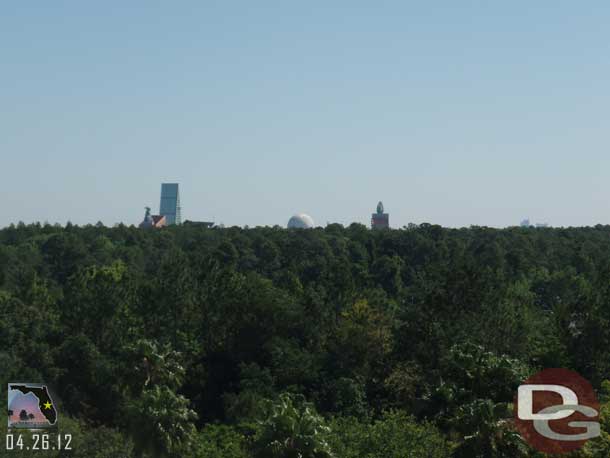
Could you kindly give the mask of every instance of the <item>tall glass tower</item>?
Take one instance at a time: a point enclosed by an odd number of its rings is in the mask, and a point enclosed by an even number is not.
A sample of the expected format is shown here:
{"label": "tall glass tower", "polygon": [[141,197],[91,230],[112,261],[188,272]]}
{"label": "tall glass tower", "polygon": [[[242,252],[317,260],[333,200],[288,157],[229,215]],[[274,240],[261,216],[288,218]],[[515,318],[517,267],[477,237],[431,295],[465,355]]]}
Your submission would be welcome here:
{"label": "tall glass tower", "polygon": [[159,214],[165,216],[167,225],[181,224],[181,211],[179,193],[179,183],[162,183],[161,190],[160,209]]}

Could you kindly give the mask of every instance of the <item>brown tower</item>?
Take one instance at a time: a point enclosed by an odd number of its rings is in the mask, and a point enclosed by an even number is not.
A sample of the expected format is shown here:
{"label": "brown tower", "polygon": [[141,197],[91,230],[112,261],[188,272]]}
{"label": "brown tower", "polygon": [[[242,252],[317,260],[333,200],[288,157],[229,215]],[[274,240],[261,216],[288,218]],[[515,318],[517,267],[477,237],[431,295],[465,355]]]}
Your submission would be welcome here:
{"label": "brown tower", "polygon": [[371,225],[372,229],[385,229],[389,228],[389,214],[384,212],[384,207],[382,202],[380,201],[377,206],[376,213],[372,213]]}

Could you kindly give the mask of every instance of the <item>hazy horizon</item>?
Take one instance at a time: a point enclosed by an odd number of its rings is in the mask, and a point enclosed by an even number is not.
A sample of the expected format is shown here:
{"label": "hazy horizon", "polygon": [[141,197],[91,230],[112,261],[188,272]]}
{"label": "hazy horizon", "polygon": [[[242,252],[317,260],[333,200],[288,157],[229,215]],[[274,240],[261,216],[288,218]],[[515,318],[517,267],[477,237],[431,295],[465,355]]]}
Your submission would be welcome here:
{"label": "hazy horizon", "polygon": [[0,36],[6,44],[0,76],[2,170],[0,228],[19,222],[139,224],[148,205],[158,213],[161,182],[180,182],[183,218],[241,226],[284,225],[294,213],[308,213],[318,225],[358,222],[367,225],[379,199],[383,202],[393,228],[425,222],[450,227],[518,225],[522,219],[558,226],[590,226],[610,223],[610,156],[606,153],[610,98],[606,88],[610,73],[610,3],[594,1],[584,5],[546,1],[488,5],[475,2],[420,4],[409,2],[316,2],[294,6],[279,2],[238,3],[184,1],[180,5],[151,2],[84,4],[71,0],[36,5],[6,4],[0,22]]}

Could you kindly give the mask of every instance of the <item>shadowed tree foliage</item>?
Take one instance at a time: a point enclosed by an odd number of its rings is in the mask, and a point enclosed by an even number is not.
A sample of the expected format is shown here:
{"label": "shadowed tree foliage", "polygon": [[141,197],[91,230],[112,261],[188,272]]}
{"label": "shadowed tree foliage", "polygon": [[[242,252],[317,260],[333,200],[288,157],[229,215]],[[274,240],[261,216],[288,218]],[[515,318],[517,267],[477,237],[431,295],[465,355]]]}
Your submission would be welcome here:
{"label": "shadowed tree foliage", "polygon": [[259,431],[252,444],[252,453],[255,458],[329,458],[333,456],[327,440],[330,430],[325,424],[324,420],[315,410],[312,404],[305,402],[301,396],[292,396],[282,393],[277,401],[268,403],[264,417],[258,424]]}
{"label": "shadowed tree foliage", "polygon": [[[475,227],[452,230],[429,224],[411,225],[399,230],[371,231],[361,224],[289,231],[276,227],[244,228],[206,228],[190,224],[149,231],[126,226],[20,225],[0,229],[0,387],[12,381],[44,381],[57,393],[60,417],[81,448],[73,456],[171,457],[194,458],[213,456],[232,458],[311,456],[316,457],[520,457],[539,458],[511,428],[512,397],[518,384],[533,372],[548,367],[565,367],[581,373],[600,391],[603,435],[571,458],[608,457],[610,428],[607,411],[610,371],[610,226],[552,229]],[[50,451],[40,456],[61,456]]]}

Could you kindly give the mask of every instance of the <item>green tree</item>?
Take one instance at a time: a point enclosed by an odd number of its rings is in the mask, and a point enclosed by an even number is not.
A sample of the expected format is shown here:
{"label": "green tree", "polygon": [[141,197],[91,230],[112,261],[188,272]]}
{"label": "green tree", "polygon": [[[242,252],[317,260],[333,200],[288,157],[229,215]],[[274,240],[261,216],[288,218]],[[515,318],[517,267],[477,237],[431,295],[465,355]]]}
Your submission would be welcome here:
{"label": "green tree", "polygon": [[383,413],[381,418],[371,421],[367,420],[362,421],[352,417],[336,417],[330,423],[331,432],[329,436],[329,442],[338,457],[345,458],[450,458],[450,446],[435,427],[427,423],[419,424],[403,411],[388,411]]}
{"label": "green tree", "polygon": [[150,455],[155,458],[160,457],[180,457],[182,452],[189,450],[195,438],[196,430],[193,421],[198,417],[189,407],[189,400],[177,394],[167,386],[155,386],[144,390],[138,399],[130,403],[127,411],[130,424],[130,430],[140,456]]}
{"label": "green tree", "polygon": [[282,394],[277,401],[269,403],[263,419],[259,421],[258,426],[259,430],[254,440],[252,447],[253,456],[257,458],[329,458],[333,456],[327,441],[327,437],[330,431],[321,417],[310,403],[305,402],[304,398],[300,396],[291,396],[287,394]]}

